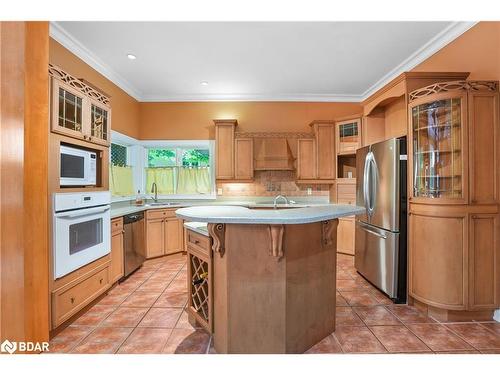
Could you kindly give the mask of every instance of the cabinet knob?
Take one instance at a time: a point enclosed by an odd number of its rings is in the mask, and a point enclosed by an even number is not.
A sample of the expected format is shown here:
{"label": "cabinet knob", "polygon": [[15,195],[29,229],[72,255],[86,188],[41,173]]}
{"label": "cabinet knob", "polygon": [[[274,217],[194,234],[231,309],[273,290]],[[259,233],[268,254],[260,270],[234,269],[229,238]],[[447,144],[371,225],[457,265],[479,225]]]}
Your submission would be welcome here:
{"label": "cabinet knob", "polygon": [[102,277],[99,282],[100,282],[101,285],[103,281]]}
{"label": "cabinet knob", "polygon": [[198,240],[194,240],[194,241],[195,244],[199,244],[201,242]]}
{"label": "cabinet knob", "polygon": [[75,300],[74,297],[71,297],[70,300],[71,304],[74,304]]}

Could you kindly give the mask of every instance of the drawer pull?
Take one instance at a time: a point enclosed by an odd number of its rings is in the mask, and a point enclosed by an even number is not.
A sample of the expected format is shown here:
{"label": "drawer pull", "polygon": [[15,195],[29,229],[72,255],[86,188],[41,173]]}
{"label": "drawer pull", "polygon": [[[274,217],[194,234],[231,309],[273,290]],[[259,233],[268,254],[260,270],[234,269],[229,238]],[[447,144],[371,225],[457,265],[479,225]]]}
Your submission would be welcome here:
{"label": "drawer pull", "polygon": [[70,300],[71,304],[74,304],[75,300],[74,297],[71,297]]}
{"label": "drawer pull", "polygon": [[200,242],[200,241],[195,239],[193,242],[195,243],[193,244],[199,244]]}
{"label": "drawer pull", "polygon": [[99,281],[101,285],[103,281],[103,280],[102,277]]}

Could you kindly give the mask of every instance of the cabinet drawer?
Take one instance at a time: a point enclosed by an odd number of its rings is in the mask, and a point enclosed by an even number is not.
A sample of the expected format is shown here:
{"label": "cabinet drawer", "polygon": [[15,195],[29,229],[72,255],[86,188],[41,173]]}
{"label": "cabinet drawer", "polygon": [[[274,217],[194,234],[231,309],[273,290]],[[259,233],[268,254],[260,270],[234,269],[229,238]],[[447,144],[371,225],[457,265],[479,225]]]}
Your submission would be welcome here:
{"label": "cabinet drawer", "polygon": [[114,234],[120,233],[123,229],[123,219],[121,218],[116,218],[112,220],[111,221],[111,233]]}
{"label": "cabinet drawer", "polygon": [[53,328],[58,326],[80,310],[109,288],[109,262],[92,272],[79,278],[57,290],[52,293],[52,316]]}
{"label": "cabinet drawer", "polygon": [[188,230],[187,233],[187,245],[207,255],[209,254],[210,245],[210,241],[209,237],[200,234],[190,230]]}
{"label": "cabinet drawer", "polygon": [[149,219],[159,219],[164,218],[175,217],[175,210],[177,209],[169,209],[167,210],[148,210],[146,215],[148,220]]}

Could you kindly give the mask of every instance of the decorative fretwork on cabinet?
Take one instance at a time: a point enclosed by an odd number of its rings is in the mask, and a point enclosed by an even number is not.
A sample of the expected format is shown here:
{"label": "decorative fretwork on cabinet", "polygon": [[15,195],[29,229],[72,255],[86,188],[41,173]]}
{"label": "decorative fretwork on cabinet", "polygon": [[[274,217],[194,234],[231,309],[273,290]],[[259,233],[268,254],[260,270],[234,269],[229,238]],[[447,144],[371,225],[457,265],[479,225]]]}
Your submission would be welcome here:
{"label": "decorative fretwork on cabinet", "polygon": [[108,96],[101,92],[86,81],[74,77],[58,67],[49,63],[49,74],[51,78],[51,130],[56,133],[83,140],[87,142],[108,146],[110,142],[110,131],[111,113],[110,100]]}

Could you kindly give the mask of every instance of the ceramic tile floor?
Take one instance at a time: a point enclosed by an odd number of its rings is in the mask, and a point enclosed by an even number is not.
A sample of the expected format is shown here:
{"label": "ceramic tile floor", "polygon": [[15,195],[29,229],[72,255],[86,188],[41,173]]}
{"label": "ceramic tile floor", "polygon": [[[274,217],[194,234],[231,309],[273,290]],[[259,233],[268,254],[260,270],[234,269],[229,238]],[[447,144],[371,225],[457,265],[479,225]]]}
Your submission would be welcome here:
{"label": "ceramic tile floor", "polygon": [[[142,268],[125,281],[114,288],[97,304],[52,339],[50,343],[50,352],[58,353],[215,353],[210,336],[201,329],[194,328],[188,323],[185,308],[187,302],[186,283],[186,257],[167,258],[146,261]],[[404,305],[395,305],[355,272],[352,257],[339,255],[337,271],[337,312],[336,331],[311,348],[306,353],[500,353],[500,323],[490,322],[455,323],[442,324],[425,316],[415,308]]]}

